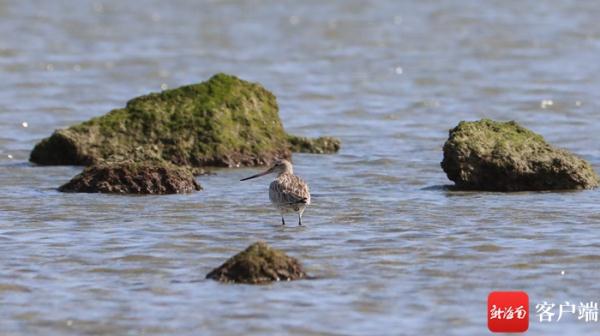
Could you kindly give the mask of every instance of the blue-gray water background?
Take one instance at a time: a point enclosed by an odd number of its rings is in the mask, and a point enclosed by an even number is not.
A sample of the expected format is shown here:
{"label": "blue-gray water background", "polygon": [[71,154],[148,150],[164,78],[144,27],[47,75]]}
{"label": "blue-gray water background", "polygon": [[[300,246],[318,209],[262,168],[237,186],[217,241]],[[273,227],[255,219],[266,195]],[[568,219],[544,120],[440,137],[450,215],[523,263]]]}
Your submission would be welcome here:
{"label": "blue-gray water background", "polygon": [[[527,290],[533,308],[539,302],[600,301],[600,232],[599,191],[548,193],[515,193],[451,192],[439,187],[449,183],[439,166],[448,129],[464,119],[514,119],[546,137],[547,141],[578,153],[600,169],[600,24],[600,5],[593,1],[136,1],[0,1],[0,335],[235,335],[295,334],[300,335],[477,335],[486,334],[486,299],[490,290]],[[305,213],[305,227],[282,227],[267,198],[268,178],[242,183],[238,180],[257,169],[219,170],[216,175],[199,177],[205,191],[189,195],[138,197],[58,193],[55,188],[79,172],[81,167],[34,167],[26,162],[32,146],[54,130],[103,114],[138,95],[201,81],[222,70],[262,84],[277,96],[284,125],[291,133],[309,136],[332,135],[341,138],[344,147],[338,155],[294,155],[295,171],[309,182],[315,202]],[[261,286],[224,285],[203,279],[208,271],[256,240],[264,240],[302,260],[308,272],[319,279]],[[558,322],[540,324],[532,314],[530,334],[579,335],[597,333],[600,323],[586,323],[571,315]]]}

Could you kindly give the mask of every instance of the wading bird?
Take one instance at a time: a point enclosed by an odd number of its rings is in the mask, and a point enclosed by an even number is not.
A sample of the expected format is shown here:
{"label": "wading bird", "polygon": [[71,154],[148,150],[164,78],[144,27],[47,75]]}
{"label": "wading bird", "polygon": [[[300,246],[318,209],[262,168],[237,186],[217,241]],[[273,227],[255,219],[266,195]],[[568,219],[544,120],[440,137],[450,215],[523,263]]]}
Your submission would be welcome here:
{"label": "wading bird", "polygon": [[298,225],[302,225],[302,215],[306,207],[310,204],[311,200],[308,185],[300,178],[293,174],[293,168],[291,163],[286,160],[277,160],[272,167],[261,173],[242,179],[241,181],[247,180],[273,173],[277,174],[276,179],[269,185],[269,197],[271,201],[280,212],[282,219],[282,225],[285,225],[284,214],[293,212],[298,214]]}

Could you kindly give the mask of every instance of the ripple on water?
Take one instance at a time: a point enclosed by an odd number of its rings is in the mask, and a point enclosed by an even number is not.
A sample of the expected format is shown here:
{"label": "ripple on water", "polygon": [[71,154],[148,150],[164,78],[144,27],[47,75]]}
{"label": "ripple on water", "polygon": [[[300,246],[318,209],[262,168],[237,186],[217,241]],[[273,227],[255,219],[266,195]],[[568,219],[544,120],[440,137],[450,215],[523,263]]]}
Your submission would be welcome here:
{"label": "ripple on water", "polygon": [[32,291],[28,288],[28,287],[16,284],[14,284],[0,283],[0,293],[4,294],[5,293],[17,292],[23,293],[27,293]]}
{"label": "ripple on water", "polygon": [[479,245],[473,246],[471,248],[476,251],[481,252],[498,252],[503,250],[504,248],[500,246],[493,244],[483,244]]}

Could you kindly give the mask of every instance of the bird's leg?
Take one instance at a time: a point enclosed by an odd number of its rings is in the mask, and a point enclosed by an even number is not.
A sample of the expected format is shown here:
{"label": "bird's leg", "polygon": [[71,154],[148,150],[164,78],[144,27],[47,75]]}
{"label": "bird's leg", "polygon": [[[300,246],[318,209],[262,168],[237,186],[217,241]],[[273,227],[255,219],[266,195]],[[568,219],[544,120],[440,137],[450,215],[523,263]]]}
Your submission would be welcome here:
{"label": "bird's leg", "polygon": [[299,219],[298,225],[301,226],[302,226],[302,215],[299,213],[298,217]]}
{"label": "bird's leg", "polygon": [[282,225],[285,225],[285,222],[283,214],[281,218],[282,220]]}

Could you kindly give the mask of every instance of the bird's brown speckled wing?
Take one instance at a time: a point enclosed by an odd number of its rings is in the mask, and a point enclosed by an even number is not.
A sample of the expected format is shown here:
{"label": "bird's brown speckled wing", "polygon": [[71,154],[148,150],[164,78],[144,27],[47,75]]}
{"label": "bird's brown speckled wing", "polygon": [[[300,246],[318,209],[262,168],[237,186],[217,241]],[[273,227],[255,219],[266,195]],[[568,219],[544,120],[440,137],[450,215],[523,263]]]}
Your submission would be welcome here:
{"label": "bird's brown speckled wing", "polygon": [[302,179],[297,176],[289,174],[283,174],[270,184],[269,191],[269,196],[272,202],[279,205],[284,205],[288,204],[290,205],[302,203],[306,204],[310,204],[310,195],[308,186]]}

